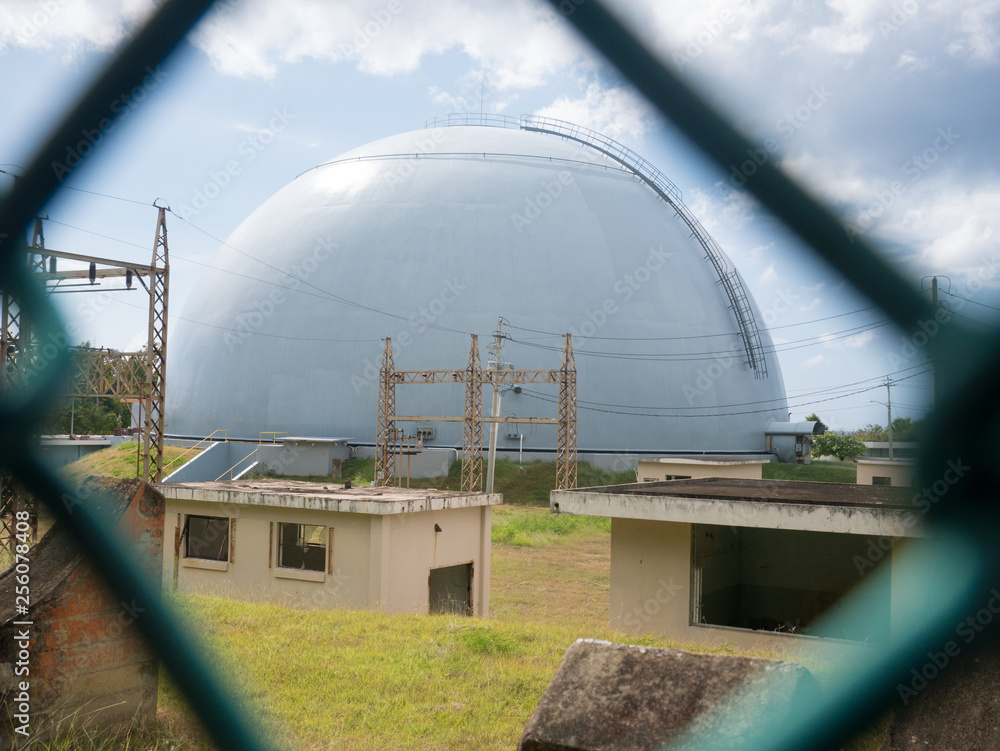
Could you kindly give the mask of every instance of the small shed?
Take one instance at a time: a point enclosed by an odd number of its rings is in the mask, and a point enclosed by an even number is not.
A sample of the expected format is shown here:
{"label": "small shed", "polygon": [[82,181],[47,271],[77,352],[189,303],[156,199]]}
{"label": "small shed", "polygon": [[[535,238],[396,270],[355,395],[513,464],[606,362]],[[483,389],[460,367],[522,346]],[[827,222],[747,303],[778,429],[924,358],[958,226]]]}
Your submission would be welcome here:
{"label": "small shed", "polygon": [[912,487],[916,468],[916,459],[857,458],[857,483],[863,485],[882,485],[898,487]]}
{"label": "small shed", "polygon": [[879,564],[890,560],[901,539],[921,535],[919,521],[922,504],[912,490],[882,486],[742,479],[693,479],[550,492],[550,507],[553,512],[611,517],[610,623],[615,627],[633,634],[653,632],[685,641],[720,644],[730,642],[746,646],[776,646],[790,637],[812,635],[862,642],[887,639],[892,621],[893,595],[888,577],[877,579],[884,588],[884,613],[872,615],[877,631],[833,634],[824,631],[822,616]]}
{"label": "small shed", "polygon": [[163,576],[165,585],[185,591],[319,608],[346,607],[371,608],[390,613],[452,613],[487,617],[489,610],[491,507],[503,503],[500,494],[385,487],[347,487],[343,484],[277,480],[165,483],[158,486],[166,499],[165,534],[173,549],[164,556]]}
{"label": "small shed", "polygon": [[684,479],[697,479],[711,477],[762,479],[762,465],[771,461],[771,455],[718,455],[686,454],[660,457],[652,459],[642,459],[638,460],[637,477],[639,482],[653,482]]}

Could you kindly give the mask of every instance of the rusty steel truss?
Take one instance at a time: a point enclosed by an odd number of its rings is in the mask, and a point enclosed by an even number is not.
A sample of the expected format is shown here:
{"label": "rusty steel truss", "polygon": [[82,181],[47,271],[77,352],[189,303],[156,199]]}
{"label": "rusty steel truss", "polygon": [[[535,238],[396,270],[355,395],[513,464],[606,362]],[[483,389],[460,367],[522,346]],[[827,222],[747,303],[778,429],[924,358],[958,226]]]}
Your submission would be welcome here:
{"label": "rusty steel truss", "polygon": [[[141,402],[145,415],[143,430],[143,480],[161,481],[163,461],[167,323],[169,287],[169,257],[165,216],[166,208],[157,206],[158,214],[151,265],[146,265],[60,251],[45,248],[41,217],[36,219],[30,245],[26,249],[26,264],[51,293],[97,291],[96,279],[125,278],[127,290],[136,278],[149,295],[148,339],[146,352],[118,352],[114,350],[75,348],[71,380],[62,395],[75,398],[110,397]],[[23,315],[15,297],[0,289],[0,392],[30,381],[32,374],[45,368],[52,349],[66,347],[69,341],[64,337],[45,342],[39,341],[33,328]],[[13,511],[31,506],[31,501],[18,493],[15,484],[0,476],[0,545],[9,545],[13,539]],[[89,264],[87,269],[56,270],[57,259]],[[74,284],[60,286],[70,279]],[[29,508],[34,521],[34,508]]]}
{"label": "rusty steel truss", "polygon": [[[391,339],[386,339],[380,378],[379,399],[376,438],[376,485],[391,485],[395,478],[395,456],[399,449],[397,443],[402,440],[402,431],[396,427],[396,422],[464,422],[462,466],[462,490],[481,491],[483,481],[482,458],[482,426],[484,422],[543,424],[555,424],[558,428],[557,451],[557,489],[571,489],[577,486],[577,469],[576,371],[571,334],[566,334],[562,366],[557,370],[482,369],[480,361],[477,335],[472,335],[468,365],[460,370],[394,370]],[[555,418],[505,417],[482,417],[482,386],[504,384],[559,384],[559,416]],[[420,416],[395,414],[395,388],[402,384],[427,384],[462,383],[466,388],[464,416]]]}

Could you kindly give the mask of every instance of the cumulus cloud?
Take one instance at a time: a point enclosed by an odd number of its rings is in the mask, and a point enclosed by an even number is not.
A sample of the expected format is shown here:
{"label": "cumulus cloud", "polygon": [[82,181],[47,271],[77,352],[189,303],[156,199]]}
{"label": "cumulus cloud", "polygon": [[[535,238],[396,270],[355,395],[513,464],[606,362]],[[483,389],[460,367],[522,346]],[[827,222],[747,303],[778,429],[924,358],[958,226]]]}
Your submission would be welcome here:
{"label": "cumulus cloud", "polygon": [[536,115],[564,120],[587,127],[616,139],[632,140],[641,138],[646,132],[659,125],[661,119],[644,98],[628,87],[605,88],[598,80],[588,84],[582,97],[572,98],[563,95],[549,105],[536,111]]}
{"label": "cumulus cloud", "polygon": [[801,362],[800,367],[802,371],[813,369],[830,362],[831,360],[820,354],[809,358]]}
{"label": "cumulus cloud", "polygon": [[59,48],[64,59],[69,60],[82,52],[90,50],[106,51],[115,48],[121,40],[150,16],[154,7],[153,0],[54,0],[44,3],[33,0],[5,0],[0,7],[0,52],[11,47],[41,50]]}

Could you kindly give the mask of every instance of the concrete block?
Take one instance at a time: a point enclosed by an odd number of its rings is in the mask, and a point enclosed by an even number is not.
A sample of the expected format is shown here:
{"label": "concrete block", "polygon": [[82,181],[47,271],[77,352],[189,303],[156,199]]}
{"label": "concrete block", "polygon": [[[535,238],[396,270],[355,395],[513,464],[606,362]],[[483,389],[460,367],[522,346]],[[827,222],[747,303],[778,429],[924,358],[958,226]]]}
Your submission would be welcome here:
{"label": "concrete block", "polygon": [[[716,654],[693,654],[677,650],[627,646],[586,639],[572,643],[526,726],[518,747],[522,751],[644,751],[682,739],[686,733],[718,729],[709,710],[722,706],[736,689],[747,689],[756,710],[766,711],[778,721],[787,715],[794,700],[818,696],[819,684],[809,671],[791,663]],[[741,735],[742,723],[729,721],[723,730],[729,738]]]}

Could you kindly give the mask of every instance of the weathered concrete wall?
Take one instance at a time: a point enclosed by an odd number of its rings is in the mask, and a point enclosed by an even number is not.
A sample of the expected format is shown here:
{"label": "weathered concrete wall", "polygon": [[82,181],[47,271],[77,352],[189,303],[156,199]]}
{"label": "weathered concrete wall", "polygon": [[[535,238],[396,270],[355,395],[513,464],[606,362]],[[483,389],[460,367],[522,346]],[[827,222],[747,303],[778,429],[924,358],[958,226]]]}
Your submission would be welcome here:
{"label": "weathered concrete wall", "polygon": [[916,468],[915,461],[892,462],[887,459],[883,460],[859,459],[857,463],[857,484],[872,485],[875,477],[889,477],[891,487],[912,487]]}
{"label": "weathered concrete wall", "polygon": [[[491,512],[489,507],[458,508],[385,515],[185,500],[168,499],[165,532],[171,546],[163,560],[162,575],[164,586],[176,586],[181,590],[254,601],[271,601],[301,607],[368,607],[394,613],[427,613],[430,569],[471,562],[474,568],[474,614],[488,616]],[[324,526],[332,534],[333,546],[327,570],[323,573],[279,568],[278,563],[278,522]],[[186,514],[230,519],[230,560],[212,561],[185,557],[185,542],[176,548],[177,531],[182,529]]]}
{"label": "weathered concrete wall", "polygon": [[658,460],[639,460],[637,474],[639,482],[654,481],[665,481],[668,476],[696,479],[703,478],[727,478],[762,479],[762,462],[750,463],[712,463],[699,461],[662,463]]}
{"label": "weathered concrete wall", "polygon": [[[666,748],[700,749],[697,733],[712,730],[725,747],[763,717],[778,725],[787,720],[801,703],[818,700],[820,688],[815,678],[806,669],[791,663],[724,655],[692,654],[678,650],[619,645],[592,640],[579,640],[570,646],[527,724],[519,744],[519,751],[649,751]],[[741,712],[724,716],[714,713],[738,697],[747,697]]]}
{"label": "weathered concrete wall", "polygon": [[[44,737],[55,724],[74,716],[77,726],[153,718],[157,706],[158,662],[133,625],[139,611],[113,595],[78,549],[68,531],[57,523],[28,554],[31,603],[27,615],[15,612],[16,566],[0,575],[0,686],[4,696],[0,722],[0,735],[9,737],[21,722],[15,720],[20,681],[29,681],[32,738]],[[92,505],[108,515],[129,547],[133,559],[155,587],[162,566],[164,498],[154,489],[137,480],[93,478],[79,490],[78,501]],[[15,637],[26,628],[30,631],[28,676],[16,675],[21,654]],[[28,621],[30,626],[15,625]]]}

